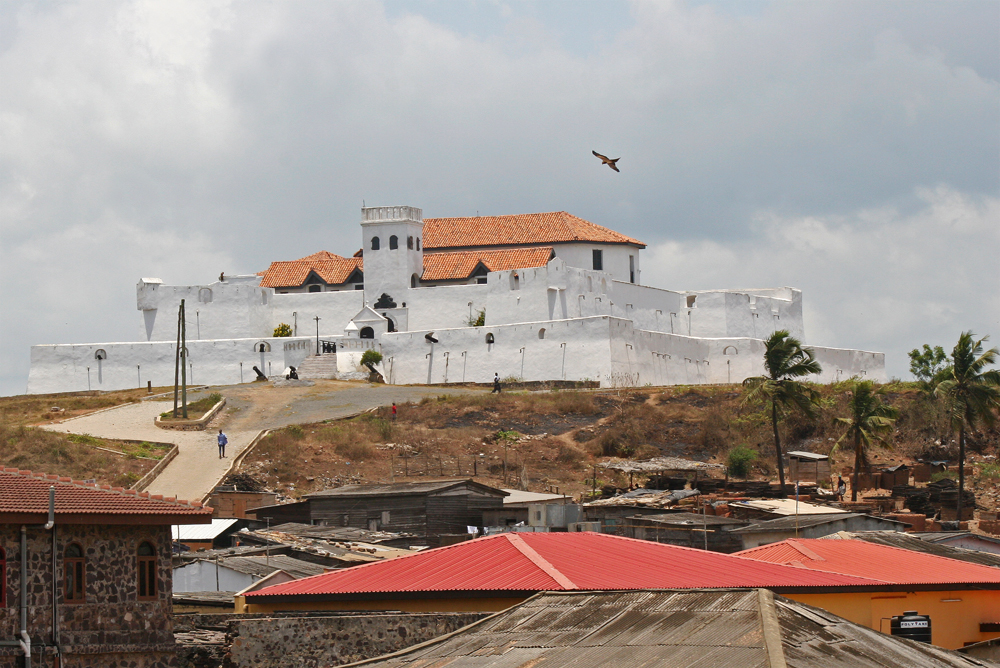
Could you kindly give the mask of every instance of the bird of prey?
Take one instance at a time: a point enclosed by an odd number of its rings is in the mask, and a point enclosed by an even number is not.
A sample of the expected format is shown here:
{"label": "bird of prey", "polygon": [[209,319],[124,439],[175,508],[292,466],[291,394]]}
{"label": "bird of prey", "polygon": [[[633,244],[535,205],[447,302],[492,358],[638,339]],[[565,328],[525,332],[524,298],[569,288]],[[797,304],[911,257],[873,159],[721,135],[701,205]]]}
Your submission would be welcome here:
{"label": "bird of prey", "polygon": [[620,172],[615,163],[621,158],[614,159],[610,159],[607,157],[594,151],[591,152],[602,161],[602,163],[607,165],[616,172]]}

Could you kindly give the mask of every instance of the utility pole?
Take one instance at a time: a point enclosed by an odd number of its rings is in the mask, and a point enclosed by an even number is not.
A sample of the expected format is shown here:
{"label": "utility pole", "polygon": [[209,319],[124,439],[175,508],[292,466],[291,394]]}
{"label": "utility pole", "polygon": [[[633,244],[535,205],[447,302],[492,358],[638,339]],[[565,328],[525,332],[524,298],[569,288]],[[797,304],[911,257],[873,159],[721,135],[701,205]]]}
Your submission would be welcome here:
{"label": "utility pole", "polygon": [[179,307],[178,313],[177,334],[175,356],[175,382],[174,389],[173,418],[177,418],[179,398],[178,394],[179,390],[180,358],[181,334],[181,327],[182,307]]}
{"label": "utility pole", "polygon": [[321,318],[318,315],[313,318],[316,322],[316,354],[319,355],[320,353],[319,330],[319,322]]}
{"label": "utility pole", "polygon": [[182,417],[187,420],[188,414],[186,398],[187,380],[187,361],[186,338],[186,323],[185,300],[181,299],[181,348],[180,352],[181,360],[181,384],[182,406]]}

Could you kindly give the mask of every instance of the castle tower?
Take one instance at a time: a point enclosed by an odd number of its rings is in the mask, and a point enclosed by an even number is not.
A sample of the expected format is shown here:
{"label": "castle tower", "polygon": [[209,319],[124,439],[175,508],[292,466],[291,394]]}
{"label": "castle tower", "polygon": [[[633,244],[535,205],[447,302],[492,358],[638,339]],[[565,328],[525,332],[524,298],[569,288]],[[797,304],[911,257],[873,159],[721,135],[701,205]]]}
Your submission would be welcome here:
{"label": "castle tower", "polygon": [[416,287],[423,270],[422,250],[423,236],[422,209],[403,205],[382,207],[366,207],[362,209],[363,263],[365,298],[368,304],[374,308],[394,308],[386,304],[379,306],[383,293],[398,305],[406,299],[406,291],[411,287]]}

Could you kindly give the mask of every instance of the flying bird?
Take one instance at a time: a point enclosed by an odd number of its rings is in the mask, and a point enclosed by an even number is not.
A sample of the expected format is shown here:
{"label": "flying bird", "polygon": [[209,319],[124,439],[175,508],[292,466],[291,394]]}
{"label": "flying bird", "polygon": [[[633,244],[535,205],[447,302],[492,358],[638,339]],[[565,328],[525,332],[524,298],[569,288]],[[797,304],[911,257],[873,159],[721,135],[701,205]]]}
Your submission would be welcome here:
{"label": "flying bird", "polygon": [[610,159],[607,157],[592,150],[593,155],[599,158],[602,162],[602,163],[607,165],[616,172],[620,172],[615,163],[621,158],[614,159]]}

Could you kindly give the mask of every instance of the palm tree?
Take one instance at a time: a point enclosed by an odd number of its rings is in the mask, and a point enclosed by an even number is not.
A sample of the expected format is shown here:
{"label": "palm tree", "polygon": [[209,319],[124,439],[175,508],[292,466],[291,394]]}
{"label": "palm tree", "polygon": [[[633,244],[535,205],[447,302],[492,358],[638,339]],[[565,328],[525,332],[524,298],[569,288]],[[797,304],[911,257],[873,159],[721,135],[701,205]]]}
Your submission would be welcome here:
{"label": "palm tree", "polygon": [[862,461],[866,461],[866,450],[871,447],[873,440],[886,445],[884,435],[891,433],[898,413],[896,409],[883,402],[882,397],[885,393],[885,388],[875,386],[875,382],[868,380],[861,381],[854,379],[848,404],[851,413],[850,417],[837,417],[834,422],[847,425],[847,430],[834,446],[835,450],[848,437],[853,438],[855,458],[851,500],[857,502],[858,480]]}
{"label": "palm tree", "polygon": [[812,349],[805,348],[785,330],[775,331],[765,342],[764,364],[766,375],[744,379],[743,384],[746,389],[743,405],[760,401],[770,401],[773,435],[775,444],[781,496],[785,494],[785,482],[782,451],[778,427],[779,413],[781,409],[793,408],[799,410],[811,418],[815,417],[815,409],[818,399],[818,393],[796,379],[821,372],[821,366],[815,359]]}
{"label": "palm tree", "polygon": [[945,398],[948,406],[952,428],[959,431],[959,485],[957,505],[957,519],[961,521],[964,475],[966,428],[981,422],[991,426],[995,421],[994,409],[1000,408],[1000,371],[985,369],[995,363],[1000,352],[996,347],[983,352],[983,343],[988,340],[988,335],[976,341],[971,331],[962,333],[952,353],[950,372],[936,387],[934,395]]}

